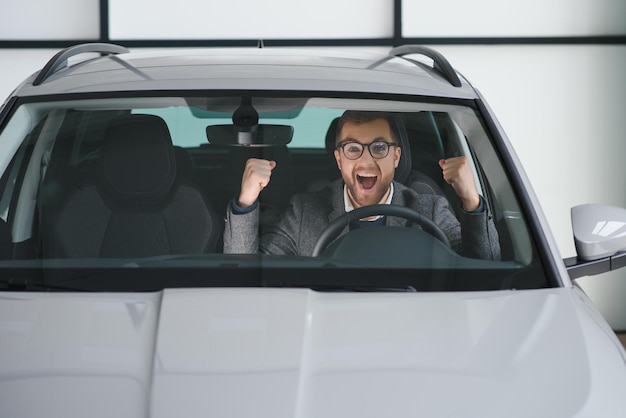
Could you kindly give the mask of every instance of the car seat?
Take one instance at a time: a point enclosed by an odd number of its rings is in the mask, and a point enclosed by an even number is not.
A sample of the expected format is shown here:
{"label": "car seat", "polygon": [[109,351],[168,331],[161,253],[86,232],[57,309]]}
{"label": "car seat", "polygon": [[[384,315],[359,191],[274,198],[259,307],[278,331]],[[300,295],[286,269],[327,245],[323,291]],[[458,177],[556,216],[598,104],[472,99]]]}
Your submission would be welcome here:
{"label": "car seat", "polygon": [[[72,190],[53,217],[48,236],[42,237],[45,258],[118,257],[146,257],[162,255],[212,252],[216,250],[217,242],[222,231],[221,222],[204,194],[193,184],[178,178],[175,152],[167,126],[161,118],[151,115],[125,115],[110,122],[105,132],[101,153],[93,175],[83,180]],[[47,220],[45,212],[41,218]]]}

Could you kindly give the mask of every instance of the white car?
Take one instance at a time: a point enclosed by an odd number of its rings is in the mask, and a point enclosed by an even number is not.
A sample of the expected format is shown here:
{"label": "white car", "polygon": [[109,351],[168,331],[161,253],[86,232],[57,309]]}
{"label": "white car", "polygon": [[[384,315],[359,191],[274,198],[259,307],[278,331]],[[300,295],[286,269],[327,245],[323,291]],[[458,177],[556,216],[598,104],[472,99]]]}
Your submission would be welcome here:
{"label": "white car", "polygon": [[[626,412],[626,354],[619,340],[574,279],[623,267],[626,263],[626,215],[623,209],[591,204],[572,208],[572,219],[578,257],[563,260],[518,159],[485,99],[442,55],[426,47],[406,45],[378,55],[269,48],[132,53],[117,44],[82,44],[61,51],[15,90],[0,109],[0,416],[5,417],[340,417],[623,417]],[[325,193],[339,181],[336,119],[347,110],[382,112],[392,120],[398,143],[369,151],[371,155],[398,146],[402,150],[393,184],[427,200],[448,203],[451,220],[463,216],[458,196],[443,175],[438,161],[461,156],[468,164],[487,219],[498,233],[488,238],[500,251],[490,260],[459,254],[424,217],[401,206],[385,205],[356,210],[314,233],[315,249],[311,254],[278,254],[254,243],[269,230],[281,230],[298,193]],[[258,202],[258,228],[244,237],[256,249],[238,255],[224,249],[225,224],[241,186],[244,163],[252,157],[278,163]],[[408,218],[414,227],[384,226],[343,231],[349,221],[370,216]]]}

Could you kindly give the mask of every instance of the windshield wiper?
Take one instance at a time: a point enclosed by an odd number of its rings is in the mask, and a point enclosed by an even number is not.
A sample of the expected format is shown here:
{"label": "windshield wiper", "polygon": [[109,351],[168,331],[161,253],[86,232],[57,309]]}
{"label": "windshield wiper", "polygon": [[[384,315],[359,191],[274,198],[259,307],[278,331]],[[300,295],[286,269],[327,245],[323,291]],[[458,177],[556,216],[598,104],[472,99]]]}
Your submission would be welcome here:
{"label": "windshield wiper", "polygon": [[407,292],[412,293],[418,291],[413,286],[407,285],[390,286],[370,285],[312,285],[306,286],[313,290],[324,292],[395,292]]}

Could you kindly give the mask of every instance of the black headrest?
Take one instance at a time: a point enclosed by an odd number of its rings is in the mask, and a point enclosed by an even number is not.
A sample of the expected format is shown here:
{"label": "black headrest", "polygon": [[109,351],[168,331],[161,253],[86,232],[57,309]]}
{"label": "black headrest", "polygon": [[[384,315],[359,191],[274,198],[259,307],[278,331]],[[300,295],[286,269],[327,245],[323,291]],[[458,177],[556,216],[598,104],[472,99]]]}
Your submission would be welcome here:
{"label": "black headrest", "polygon": [[[411,159],[410,146],[407,132],[403,121],[400,116],[395,116],[393,120],[394,126],[390,127],[395,130],[401,150],[401,157],[398,166],[395,171],[394,179],[401,183],[406,184],[410,176],[412,167],[411,164]],[[328,128],[325,140],[326,152],[333,156],[336,144],[337,126],[339,118],[335,118],[331,123]]]}
{"label": "black headrest", "polygon": [[334,151],[336,147],[337,125],[340,118],[338,117],[333,119],[330,124],[326,134],[325,141],[325,145],[327,153],[331,156],[334,161]]}
{"label": "black headrest", "polygon": [[130,115],[112,121],[106,130],[101,163],[101,184],[111,197],[121,203],[134,204],[152,204],[160,202],[170,190],[176,178],[176,167],[174,151],[169,131],[163,119],[152,115]]}
{"label": "black headrest", "polygon": [[411,174],[412,166],[410,146],[408,135],[403,120],[399,115],[394,118],[396,132],[401,150],[401,157],[398,166],[395,171],[394,179],[401,183],[406,184]]}

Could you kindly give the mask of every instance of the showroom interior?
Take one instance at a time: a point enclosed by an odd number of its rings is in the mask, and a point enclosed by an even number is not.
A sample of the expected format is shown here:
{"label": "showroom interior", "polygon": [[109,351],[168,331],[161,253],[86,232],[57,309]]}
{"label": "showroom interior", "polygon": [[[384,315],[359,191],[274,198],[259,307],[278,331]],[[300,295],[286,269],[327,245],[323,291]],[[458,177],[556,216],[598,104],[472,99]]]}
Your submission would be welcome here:
{"label": "showroom interior", "polygon": [[[318,1],[271,0],[262,2],[251,0],[214,1],[116,0],[0,0],[0,60],[3,64],[0,91],[3,101],[20,82],[43,66],[59,50],[70,45],[86,42],[114,42],[132,49],[222,47],[256,48],[261,39],[266,48],[329,48],[351,50],[385,50],[401,44],[423,44],[442,52],[458,70],[480,89],[498,116],[527,171],[564,258],[575,256],[570,217],[570,207],[591,202],[626,207],[626,175],[622,158],[626,153],[626,81],[626,3],[621,0],[532,0],[505,4],[496,0],[445,0],[430,2],[420,0]],[[594,301],[616,332],[626,332],[626,270],[583,278],[577,280]]]}

